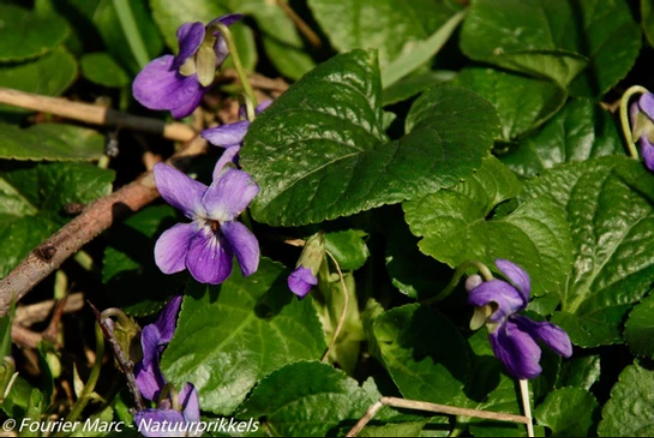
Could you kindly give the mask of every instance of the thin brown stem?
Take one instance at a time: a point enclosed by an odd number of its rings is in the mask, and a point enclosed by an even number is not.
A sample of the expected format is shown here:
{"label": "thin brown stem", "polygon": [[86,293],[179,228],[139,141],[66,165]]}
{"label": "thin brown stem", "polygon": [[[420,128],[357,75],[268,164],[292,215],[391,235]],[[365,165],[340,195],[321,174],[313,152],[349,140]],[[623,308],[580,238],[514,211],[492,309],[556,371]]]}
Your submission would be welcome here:
{"label": "thin brown stem", "polygon": [[322,359],[323,362],[327,360],[331,352],[334,348],[337,340],[341,333],[344,326],[346,320],[349,307],[349,294],[344,278],[342,271],[338,262],[334,256],[328,251],[325,252],[330,258],[334,264],[337,270],[341,284],[344,300],[343,309],[331,342]]}
{"label": "thin brown stem", "polygon": [[[16,303],[33,288],[55,270],[59,268],[64,261],[78,252],[81,248],[115,223],[129,214],[139,210],[156,199],[159,195],[154,183],[153,172],[148,172],[133,182],[87,206],[80,215],[67,224],[33,251],[0,282],[0,316],[4,315],[9,309],[12,298]],[[167,162],[182,169],[188,165],[188,158],[204,153],[206,149],[206,141],[197,136],[185,149],[171,157]]]}
{"label": "thin brown stem", "polygon": [[93,304],[89,302],[91,308],[101,329],[104,338],[112,349],[114,356],[126,378],[128,388],[134,400],[137,410],[141,411],[145,409],[144,403],[133,373],[134,363],[128,358],[116,339],[111,328],[106,323],[98,310]]}
{"label": "thin brown stem", "polygon": [[529,424],[530,418],[523,416],[463,408],[410,400],[392,397],[382,397],[379,401],[372,405],[361,419],[350,431],[346,436],[349,437],[356,437],[374,417],[377,412],[384,406],[388,406],[401,409],[407,409],[446,415],[458,416],[524,424]]}
{"label": "thin brown stem", "polygon": [[280,7],[293,22],[298,29],[311,44],[316,48],[320,48],[322,44],[320,38],[311,28],[290,6],[287,2],[287,0],[277,0],[277,3]]}
{"label": "thin brown stem", "polygon": [[48,113],[90,124],[116,127],[147,132],[160,135],[171,140],[187,142],[194,138],[197,134],[193,129],[183,123],[168,123],[152,118],[137,116],[96,105],[71,101],[66,99],[39,95],[6,88],[0,87],[0,103],[36,111]]}

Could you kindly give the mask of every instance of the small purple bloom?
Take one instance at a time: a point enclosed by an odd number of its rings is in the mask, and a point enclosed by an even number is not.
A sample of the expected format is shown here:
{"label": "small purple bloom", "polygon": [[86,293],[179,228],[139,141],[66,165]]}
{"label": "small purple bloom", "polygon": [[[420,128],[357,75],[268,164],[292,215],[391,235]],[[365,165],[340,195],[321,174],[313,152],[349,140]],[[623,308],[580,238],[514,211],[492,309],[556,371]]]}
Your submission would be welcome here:
{"label": "small purple bloom", "polygon": [[169,204],[182,211],[193,222],[177,224],[163,233],[155,244],[155,263],[165,274],[173,274],[187,269],[198,282],[210,284],[220,284],[228,278],[232,271],[233,256],[237,257],[242,274],[247,277],[257,271],[259,262],[259,245],[255,236],[242,224],[235,220],[248,206],[259,191],[259,187],[246,172],[218,164],[214,173],[214,180],[210,187],[192,179],[183,173],[163,163],[159,163],[154,168],[155,183],[161,195]]}
{"label": "small purple bloom", "polygon": [[519,311],[526,309],[530,298],[531,284],[529,276],[521,267],[507,260],[497,260],[496,265],[510,282],[499,280],[490,280],[475,286],[469,293],[469,303],[480,308],[489,306],[492,311],[486,323],[490,333],[489,338],[496,357],[502,361],[513,376],[519,379],[534,379],[543,371],[540,365],[541,351],[537,341],[541,341],[559,355],[568,358],[572,355],[572,345],[566,332],[557,326],[548,322],[535,322],[526,317],[517,315]]}
{"label": "small purple bloom", "polygon": [[[219,23],[229,26],[239,20],[242,16],[238,14],[229,14],[212,21],[206,28],[201,22],[187,23],[180,26],[177,31],[177,36],[179,44],[179,52],[176,56],[166,55],[155,59],[145,66],[136,78],[133,84],[133,94],[136,100],[146,107],[153,110],[170,110],[173,118],[182,118],[191,114],[200,103],[204,95],[209,89],[216,69],[222,65],[229,53],[224,39],[219,31],[215,30],[215,25]],[[206,59],[212,64],[208,68],[203,66],[207,64]]]}
{"label": "small purple bloom", "polygon": [[[239,113],[244,120],[204,130],[201,134],[202,137],[212,144],[226,149],[219,161],[224,163],[231,162],[238,163],[238,153],[252,121],[247,120],[247,116],[245,113],[245,108],[242,104],[240,108]],[[255,112],[258,115],[272,104],[272,101],[266,100],[258,105]]]}
{"label": "small purple bloom", "polygon": [[636,129],[641,132],[636,133],[637,139],[641,148],[641,152],[645,165],[650,171],[654,172],[654,139],[651,138],[650,133],[653,130],[652,125],[654,122],[654,95],[651,93],[646,93],[642,95],[638,101],[633,103],[630,109],[631,123],[634,128],[639,125],[639,115],[645,115],[649,119],[647,123],[650,125],[650,129]]}
{"label": "small purple bloom", "polygon": [[138,430],[144,437],[182,437],[201,436],[199,425],[201,419],[198,394],[196,389],[191,383],[187,383],[179,394],[177,400],[181,411],[174,409],[170,400],[166,400],[156,409],[148,409],[135,413],[134,418]]}
{"label": "small purple bloom", "polygon": [[313,274],[311,269],[300,266],[288,277],[288,285],[291,291],[296,294],[300,298],[304,298],[310,291],[312,287],[317,285],[318,283],[317,277]]}
{"label": "small purple bloom", "polygon": [[165,306],[156,322],[145,326],[141,332],[141,344],[143,352],[143,357],[141,361],[137,363],[134,370],[136,382],[142,395],[147,399],[152,400],[156,399],[166,382],[159,368],[159,361],[161,356],[167,345],[172,339],[176,326],[177,317],[181,306],[182,296],[176,296]]}

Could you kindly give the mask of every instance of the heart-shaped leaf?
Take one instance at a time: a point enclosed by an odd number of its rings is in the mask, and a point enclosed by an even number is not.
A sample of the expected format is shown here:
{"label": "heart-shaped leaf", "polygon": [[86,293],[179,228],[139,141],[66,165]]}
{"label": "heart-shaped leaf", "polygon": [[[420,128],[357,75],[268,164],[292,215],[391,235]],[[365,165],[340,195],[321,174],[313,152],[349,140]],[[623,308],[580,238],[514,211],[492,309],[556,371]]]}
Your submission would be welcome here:
{"label": "heart-shaped leaf", "polygon": [[285,93],[251,125],[241,155],[241,164],[260,185],[261,191],[252,206],[253,215],[257,220],[273,225],[287,226],[314,223],[349,215],[383,205],[416,198],[453,185],[471,175],[491,147],[499,124],[496,113],[491,104],[468,90],[445,86],[432,89],[417,100],[407,118],[407,135],[396,141],[390,141],[383,132],[383,117],[379,74],[375,52],[358,50],[334,58],[308,74]]}
{"label": "heart-shaped leaf", "polygon": [[572,248],[569,230],[564,211],[551,200],[537,200],[521,206],[509,215],[486,220],[499,204],[519,194],[521,186],[514,174],[495,158],[488,158],[478,172],[469,180],[451,189],[443,190],[415,201],[403,203],[408,224],[415,235],[422,238],[419,245],[422,252],[454,267],[470,260],[480,260],[494,270],[496,258],[509,259],[526,269],[532,279],[532,293],[536,296],[558,291],[572,263]]}
{"label": "heart-shaped leaf", "polygon": [[594,395],[580,388],[569,387],[560,389],[550,393],[542,404],[539,405],[535,412],[535,417],[541,425],[547,426],[552,432],[553,436],[560,437],[575,437],[590,436],[589,433],[593,430],[599,419],[599,405]]}
{"label": "heart-shaped leaf", "polygon": [[630,349],[636,355],[643,356],[649,358],[654,358],[654,320],[651,315],[654,315],[654,295],[650,295],[635,307],[631,312],[625,325],[624,338]]}

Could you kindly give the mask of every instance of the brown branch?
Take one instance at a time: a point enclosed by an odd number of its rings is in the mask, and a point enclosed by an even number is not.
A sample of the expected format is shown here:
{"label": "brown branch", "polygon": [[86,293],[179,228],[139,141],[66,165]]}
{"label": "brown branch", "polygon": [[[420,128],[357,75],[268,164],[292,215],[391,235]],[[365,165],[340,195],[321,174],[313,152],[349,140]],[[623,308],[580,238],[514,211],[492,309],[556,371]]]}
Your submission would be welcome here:
{"label": "brown branch", "polygon": [[66,99],[39,95],[6,88],[0,87],[0,103],[11,105],[35,111],[50,113],[58,116],[96,125],[113,126],[121,128],[137,130],[160,135],[171,140],[186,142],[192,140],[197,134],[193,129],[183,123],[166,123],[160,120],[137,116],[96,105],[70,101]]}
{"label": "brown branch", "polygon": [[135,402],[137,410],[141,411],[145,409],[144,403],[133,373],[134,363],[126,356],[115,337],[112,331],[103,319],[99,311],[90,301],[89,304],[103,333],[105,339],[111,347],[115,357],[123,373],[125,374],[128,388]]}
{"label": "brown branch", "polygon": [[277,0],[277,3],[280,7],[293,22],[298,29],[313,46],[317,48],[320,48],[322,44],[320,39],[316,33],[311,28],[288,4],[286,0]]}
{"label": "brown branch", "polygon": [[[24,327],[28,327],[36,323],[43,322],[49,317],[56,305],[56,300],[49,300],[40,303],[24,306],[19,306],[16,311],[16,315],[13,323]],[[74,313],[82,309],[84,305],[84,293],[76,293],[68,296],[63,309],[63,313]]]}
{"label": "brown branch", "polygon": [[[153,172],[148,172],[133,182],[87,206],[84,211],[29,254],[25,259],[0,282],[0,317],[9,310],[12,300],[18,301],[34,287],[60,266],[65,261],[115,222],[131,213],[139,210],[156,199],[159,195],[154,183]],[[206,148],[206,141],[197,136],[186,149],[172,156],[168,163],[177,167],[185,167],[188,158],[203,153]]]}
{"label": "brown branch", "polygon": [[38,344],[43,340],[43,335],[16,324],[12,324],[12,341],[20,347],[25,348],[37,348]]}
{"label": "brown branch", "polygon": [[[265,76],[254,73],[249,76],[249,81],[253,88],[266,91],[273,91],[281,93],[285,92],[289,88],[289,84],[281,78],[272,79]],[[240,79],[235,69],[228,69],[222,72],[221,77],[238,82],[240,82]]]}
{"label": "brown branch", "polygon": [[523,424],[529,424],[530,419],[525,416],[514,415],[494,412],[455,407],[392,397],[382,397],[379,401],[373,404],[359,421],[350,431],[346,436],[349,437],[356,437],[374,417],[382,407],[387,406],[402,409],[416,410],[439,414],[468,417]]}

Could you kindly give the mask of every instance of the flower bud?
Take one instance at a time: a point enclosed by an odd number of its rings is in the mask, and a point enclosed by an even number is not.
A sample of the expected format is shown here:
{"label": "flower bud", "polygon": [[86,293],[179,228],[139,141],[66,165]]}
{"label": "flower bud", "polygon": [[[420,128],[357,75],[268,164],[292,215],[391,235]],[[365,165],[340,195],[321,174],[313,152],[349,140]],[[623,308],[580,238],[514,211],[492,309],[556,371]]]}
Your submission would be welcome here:
{"label": "flower bud", "polygon": [[473,275],[472,275],[466,280],[465,287],[467,292],[469,293],[483,283],[483,280],[481,276],[477,274]]}

